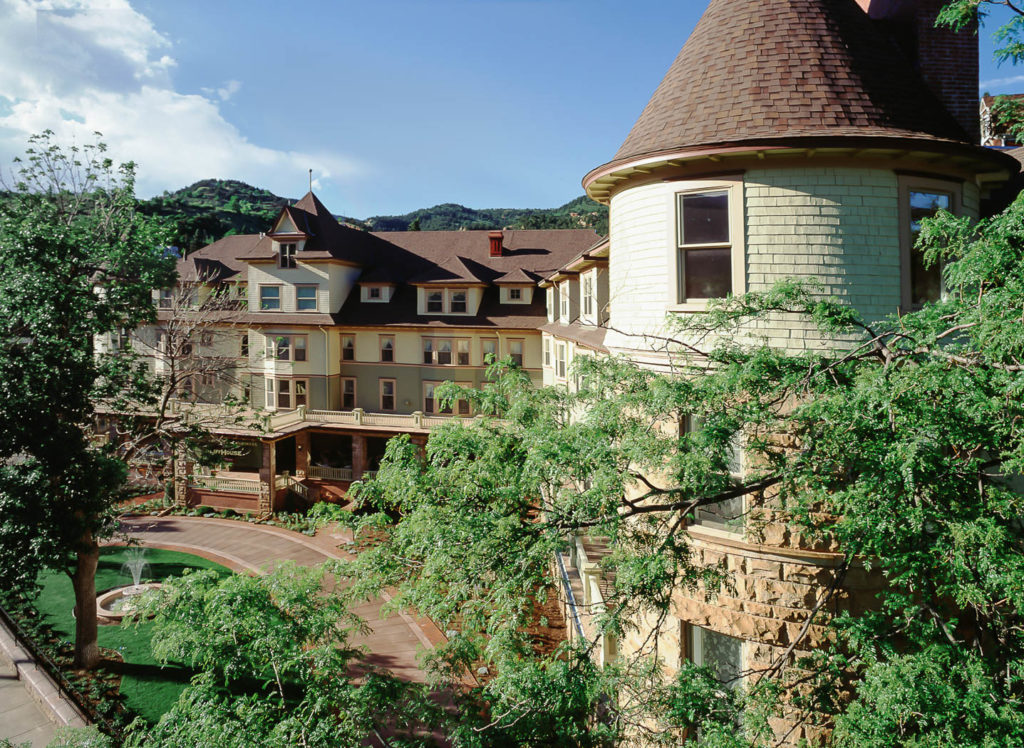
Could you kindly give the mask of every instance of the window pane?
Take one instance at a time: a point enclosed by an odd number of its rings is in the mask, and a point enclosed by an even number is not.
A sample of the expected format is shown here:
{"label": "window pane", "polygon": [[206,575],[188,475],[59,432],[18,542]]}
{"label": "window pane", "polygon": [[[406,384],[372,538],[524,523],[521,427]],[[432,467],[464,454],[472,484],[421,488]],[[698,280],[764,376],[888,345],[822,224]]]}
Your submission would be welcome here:
{"label": "window pane", "polygon": [[427,296],[427,312],[439,312],[443,311],[443,292],[429,292]]}
{"label": "window pane", "polygon": [[937,263],[925,268],[923,253],[913,248],[919,236],[921,219],[935,215],[939,210],[950,210],[951,198],[950,194],[910,191],[909,196],[910,201],[911,237],[910,276],[912,302],[916,304],[939,300],[941,293],[941,267]]}
{"label": "window pane", "polygon": [[316,310],[317,306],[317,287],[308,286],[296,288],[297,300],[297,309],[303,311]]}
{"label": "window pane", "polygon": [[681,261],[685,278],[685,297],[698,299],[723,298],[732,291],[731,248],[715,249],[681,250]]}
{"label": "window pane", "polygon": [[306,337],[297,337],[293,339],[294,353],[294,361],[307,361],[306,350]]}
{"label": "window pane", "polygon": [[742,640],[699,627],[693,627],[693,659],[696,664],[710,668],[722,684],[732,688],[737,688],[742,684],[739,677],[742,670]]}
{"label": "window pane", "polygon": [[453,292],[451,299],[451,313],[464,313],[467,309],[467,297],[466,292],[460,292]]}
{"label": "window pane", "polygon": [[392,362],[394,359],[394,341],[390,338],[382,338],[381,343],[381,360],[387,362]]}
{"label": "window pane", "polygon": [[280,287],[260,287],[260,306],[261,310],[278,310],[280,307]]}
{"label": "window pane", "polygon": [[287,361],[290,360],[290,339],[287,337],[278,337],[276,340],[276,359]]}
{"label": "window pane", "polygon": [[431,339],[425,338],[423,341],[423,362],[426,364],[433,364],[433,343]]}
{"label": "window pane", "polygon": [[307,380],[296,380],[295,385],[295,405],[298,406],[307,404]]}
{"label": "window pane", "polygon": [[724,191],[682,195],[680,199],[681,225],[681,244],[729,243],[728,199],[728,193]]}

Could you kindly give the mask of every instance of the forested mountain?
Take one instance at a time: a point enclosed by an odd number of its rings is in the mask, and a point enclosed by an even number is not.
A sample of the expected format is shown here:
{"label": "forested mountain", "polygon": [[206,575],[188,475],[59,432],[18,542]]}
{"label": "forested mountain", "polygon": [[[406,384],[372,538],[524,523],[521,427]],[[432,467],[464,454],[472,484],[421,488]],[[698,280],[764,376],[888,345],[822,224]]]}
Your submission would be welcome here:
{"label": "forested mountain", "polygon": [[[176,224],[176,243],[188,252],[228,235],[264,232],[282,207],[294,201],[239,181],[208,179],[142,202],[143,213],[171,218]],[[555,209],[473,209],[450,202],[401,215],[375,216],[363,220],[340,216],[339,220],[353,227],[376,231],[433,230],[594,228],[599,234],[606,234],[608,229],[607,208],[583,195]]]}

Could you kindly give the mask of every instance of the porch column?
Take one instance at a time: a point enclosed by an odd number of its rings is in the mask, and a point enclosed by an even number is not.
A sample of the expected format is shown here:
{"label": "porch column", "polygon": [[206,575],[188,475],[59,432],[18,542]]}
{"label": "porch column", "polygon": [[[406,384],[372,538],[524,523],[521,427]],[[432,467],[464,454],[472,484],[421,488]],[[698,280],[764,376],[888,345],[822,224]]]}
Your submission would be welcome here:
{"label": "porch column", "polygon": [[188,505],[188,481],[192,471],[192,464],[188,459],[184,448],[180,445],[175,445],[172,464],[173,468],[173,494],[172,499],[174,504],[183,507]]}
{"label": "porch column", "polygon": [[311,440],[311,435],[308,430],[304,430],[295,434],[296,449],[295,462],[295,470],[296,478],[301,479],[305,477],[308,471],[309,461],[309,455]]}
{"label": "porch column", "polygon": [[260,484],[259,511],[263,514],[273,511],[275,489],[274,485],[276,476],[276,446],[273,441],[261,440],[261,467],[259,473]]}
{"label": "porch column", "polygon": [[363,473],[366,468],[367,455],[366,442],[366,437],[361,435],[353,435],[352,440],[352,453],[353,475],[355,480],[361,479]]}

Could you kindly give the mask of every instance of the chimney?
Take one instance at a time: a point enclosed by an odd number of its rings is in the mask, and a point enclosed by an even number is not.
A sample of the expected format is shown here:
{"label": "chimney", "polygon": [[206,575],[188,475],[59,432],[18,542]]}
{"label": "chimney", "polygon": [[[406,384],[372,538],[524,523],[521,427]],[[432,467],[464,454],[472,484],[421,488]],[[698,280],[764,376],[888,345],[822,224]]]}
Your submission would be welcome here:
{"label": "chimney", "polygon": [[500,257],[504,255],[503,240],[503,231],[491,231],[489,234],[489,245],[490,249],[489,254],[490,257]]}
{"label": "chimney", "polygon": [[957,32],[947,28],[935,28],[935,21],[938,13],[949,0],[856,0],[863,10],[907,53],[933,93],[970,136],[972,143],[980,143],[979,99],[978,95],[979,69],[979,49],[976,28],[967,28]]}

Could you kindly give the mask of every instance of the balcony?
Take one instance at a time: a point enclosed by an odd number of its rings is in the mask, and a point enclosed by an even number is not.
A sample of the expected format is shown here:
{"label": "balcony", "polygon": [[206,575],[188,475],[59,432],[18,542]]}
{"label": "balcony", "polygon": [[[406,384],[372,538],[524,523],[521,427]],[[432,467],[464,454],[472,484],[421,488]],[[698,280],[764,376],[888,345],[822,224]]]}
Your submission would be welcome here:
{"label": "balcony", "polygon": [[[416,433],[428,433],[432,429],[452,421],[456,416],[446,416],[426,415],[419,411],[410,414],[370,413],[358,408],[348,411],[315,410],[300,406],[294,410],[281,413],[273,413],[264,415],[264,428],[267,433],[278,433],[286,429],[319,425],[377,429],[385,431]],[[472,420],[463,416],[461,420]]]}

